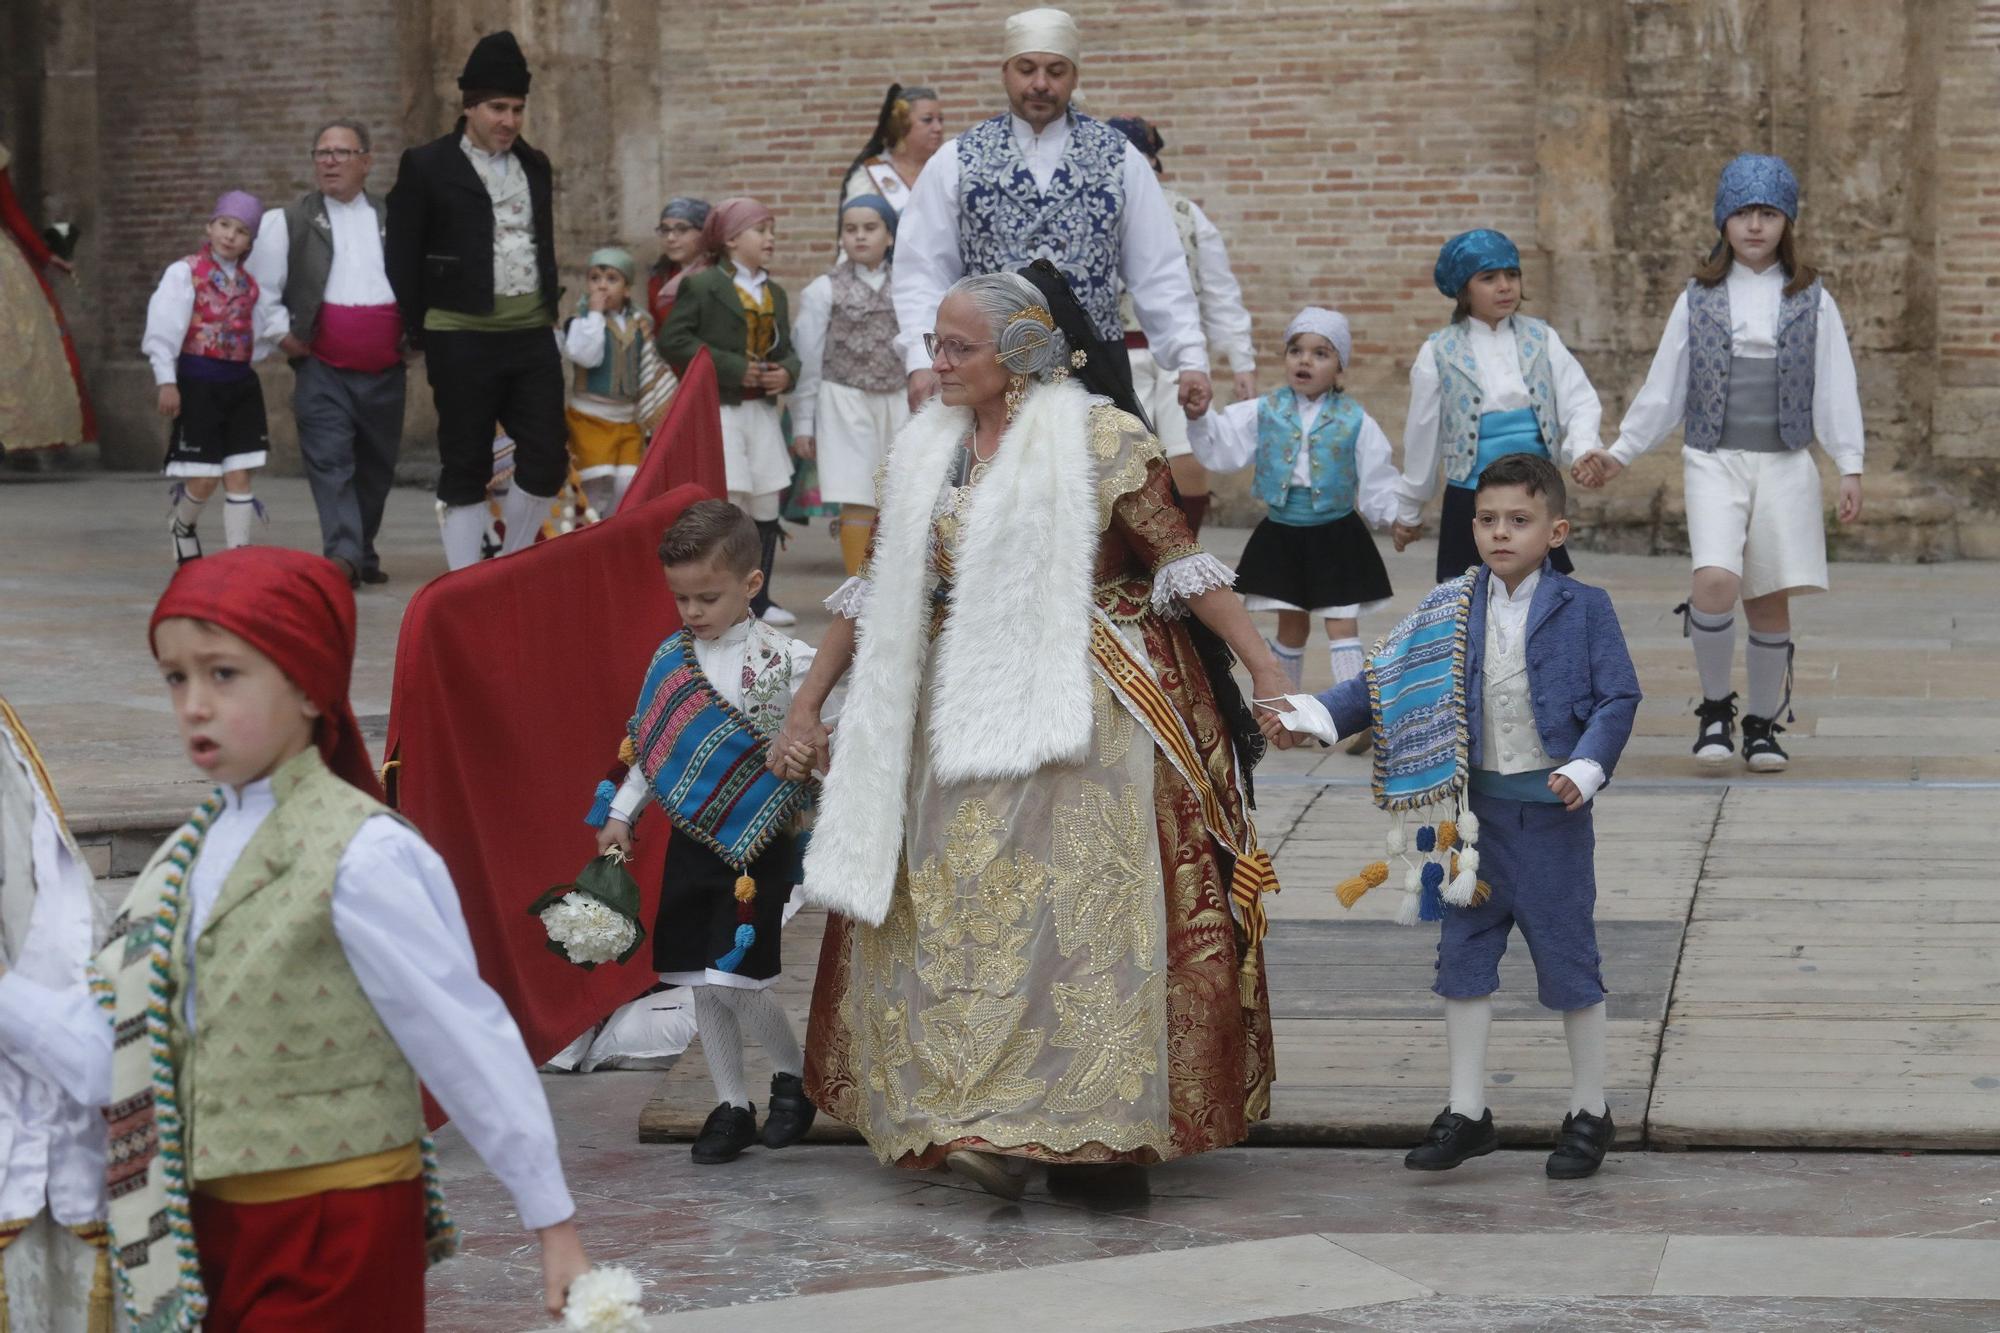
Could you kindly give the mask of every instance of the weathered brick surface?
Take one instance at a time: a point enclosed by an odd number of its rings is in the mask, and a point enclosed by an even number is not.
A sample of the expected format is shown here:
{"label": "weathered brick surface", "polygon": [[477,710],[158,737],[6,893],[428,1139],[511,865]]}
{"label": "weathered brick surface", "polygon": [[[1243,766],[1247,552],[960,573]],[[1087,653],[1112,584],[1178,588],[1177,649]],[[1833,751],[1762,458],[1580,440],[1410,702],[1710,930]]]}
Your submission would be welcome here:
{"label": "weathered brick surface", "polygon": [[[1989,518],[2000,508],[2000,334],[1992,292],[2000,289],[2000,4],[1990,0],[1681,0],[1625,6],[1590,0],[1405,0],[1393,4],[1075,0],[1086,38],[1084,96],[1094,114],[1148,114],[1166,133],[1169,180],[1201,201],[1230,238],[1268,371],[1277,329],[1306,300],[1338,305],[1354,320],[1356,360],[1349,385],[1396,436],[1410,358],[1449,309],[1428,278],[1438,242],[1467,225],[1499,226],[1524,248],[1531,310],[1554,319],[1607,401],[1607,436],[1641,378],[1669,304],[1713,234],[1707,220],[1715,170],[1744,148],[1784,152],[1802,172],[1808,254],[1825,269],[1860,353],[1875,466],[1951,483]],[[162,264],[193,246],[207,198],[235,184],[280,200],[306,185],[305,140],[328,114],[357,113],[379,127],[376,186],[389,186],[398,149],[449,127],[462,57],[481,32],[512,26],[536,69],[528,133],[558,164],[558,240],[574,293],[579,259],[609,239],[650,255],[656,207],[670,193],[756,193],[780,213],[779,278],[795,290],[825,265],[838,180],[891,79],[937,85],[954,130],[1001,109],[997,30],[1010,4],[958,0],[889,13],[873,0],[776,0],[753,10],[640,0],[380,0],[157,4],[136,0],[43,1],[41,23],[60,58],[43,83],[46,107],[94,81],[95,127],[45,115],[41,188],[51,203],[91,220],[79,333],[105,392],[107,457],[149,465],[156,446],[131,362],[145,295]],[[1628,483],[1678,507],[1678,472],[1668,447]],[[1612,497],[1589,517],[1613,525],[1637,497]],[[281,393],[273,393],[274,427],[286,436]]]}

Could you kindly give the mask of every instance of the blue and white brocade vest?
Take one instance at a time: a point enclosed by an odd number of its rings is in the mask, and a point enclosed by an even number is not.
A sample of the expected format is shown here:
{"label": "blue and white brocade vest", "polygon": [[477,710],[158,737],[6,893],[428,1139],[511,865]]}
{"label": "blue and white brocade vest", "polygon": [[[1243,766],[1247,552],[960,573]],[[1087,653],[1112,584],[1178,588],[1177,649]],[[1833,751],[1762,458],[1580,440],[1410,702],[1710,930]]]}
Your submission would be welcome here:
{"label": "blue and white brocade vest", "polygon": [[[1465,484],[1476,472],[1479,449],[1480,420],[1483,395],[1466,321],[1456,321],[1429,336],[1439,375],[1442,404],[1440,442],[1445,457],[1447,480]],[[1539,319],[1515,314],[1512,325],[1523,380],[1543,444],[1552,450],[1561,438],[1561,425],[1548,352],[1548,325]]]}
{"label": "blue and white brocade vest", "polygon": [[1127,139],[1104,124],[1078,113],[1071,116],[1070,135],[1045,195],[1038,188],[1015,139],[1010,116],[1003,114],[974,126],[959,137],[959,249],[966,273],[1014,271],[1044,256],[1062,271],[1101,339],[1112,341],[1123,337],[1118,310],[1119,224],[1125,205],[1123,166]]}
{"label": "blue and white brocade vest", "polygon": [[[1703,452],[1715,452],[1723,435],[1733,350],[1731,312],[1726,282],[1707,288],[1691,279],[1687,291],[1689,366],[1683,438],[1687,446]],[[1804,449],[1813,439],[1812,407],[1816,383],[1817,320],[1823,286],[1816,278],[1805,290],[1781,298],[1776,339],[1779,435],[1788,450]]]}
{"label": "blue and white brocade vest", "polygon": [[[1338,392],[1330,393],[1308,433],[1303,430],[1294,391],[1283,386],[1261,398],[1258,411],[1258,438],[1253,491],[1269,507],[1272,520],[1300,527],[1330,522],[1353,512],[1359,485],[1356,444],[1365,415],[1357,401]],[[1309,449],[1311,483],[1307,488],[1292,484],[1297,456],[1302,447]]]}

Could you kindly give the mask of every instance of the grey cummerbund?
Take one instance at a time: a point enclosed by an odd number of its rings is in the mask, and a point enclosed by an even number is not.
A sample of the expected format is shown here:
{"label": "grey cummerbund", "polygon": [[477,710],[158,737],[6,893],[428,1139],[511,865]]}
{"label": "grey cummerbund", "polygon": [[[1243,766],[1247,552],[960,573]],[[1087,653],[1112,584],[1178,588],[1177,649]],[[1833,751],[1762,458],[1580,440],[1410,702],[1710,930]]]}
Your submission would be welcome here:
{"label": "grey cummerbund", "polygon": [[1756,452],[1786,452],[1786,447],[1780,433],[1778,415],[1778,361],[1774,358],[1749,358],[1734,355],[1731,360],[1723,427],[1716,448]]}

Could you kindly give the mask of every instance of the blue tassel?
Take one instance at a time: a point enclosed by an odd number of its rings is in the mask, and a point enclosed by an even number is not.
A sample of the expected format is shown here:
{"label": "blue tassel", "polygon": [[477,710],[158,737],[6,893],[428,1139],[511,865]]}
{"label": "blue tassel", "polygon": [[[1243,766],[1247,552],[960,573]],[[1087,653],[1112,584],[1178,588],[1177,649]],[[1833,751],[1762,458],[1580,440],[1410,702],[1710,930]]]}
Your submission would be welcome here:
{"label": "blue tassel", "polygon": [[741,964],[755,940],[756,934],[754,924],[741,924],[736,929],[734,939],[735,947],[715,963],[716,970],[723,972],[733,972]]}
{"label": "blue tassel", "polygon": [[610,816],[612,802],[617,793],[617,788],[607,779],[601,781],[597,786],[594,802],[586,816],[585,821],[588,826],[601,829],[607,824]]}
{"label": "blue tassel", "polygon": [[1444,918],[1446,909],[1441,894],[1444,877],[1444,868],[1440,863],[1431,862],[1424,865],[1421,874],[1422,888],[1419,907],[1419,920],[1424,921],[1440,921]]}
{"label": "blue tassel", "polygon": [[1415,841],[1417,850],[1421,853],[1427,855],[1435,849],[1437,838],[1437,831],[1434,825],[1422,825],[1418,830]]}

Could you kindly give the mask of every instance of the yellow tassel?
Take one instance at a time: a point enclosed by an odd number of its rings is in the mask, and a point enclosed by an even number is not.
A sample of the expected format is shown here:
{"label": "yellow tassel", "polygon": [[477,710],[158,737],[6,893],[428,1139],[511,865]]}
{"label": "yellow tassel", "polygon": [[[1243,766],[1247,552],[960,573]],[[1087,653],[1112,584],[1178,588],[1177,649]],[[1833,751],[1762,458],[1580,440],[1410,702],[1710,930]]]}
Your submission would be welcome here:
{"label": "yellow tassel", "polygon": [[636,748],[629,734],[621,742],[618,752],[618,762],[630,768],[637,760]]}
{"label": "yellow tassel", "polygon": [[742,875],[736,881],[734,887],[734,899],[740,903],[749,903],[755,899],[757,888],[755,880],[747,875]]}
{"label": "yellow tassel", "polygon": [[1486,882],[1481,880],[1476,882],[1475,890],[1471,901],[1471,905],[1478,905],[1487,901],[1491,894],[1491,886]]}
{"label": "yellow tassel", "polygon": [[1449,850],[1457,843],[1457,826],[1451,821],[1447,820],[1441,822],[1437,827],[1437,845],[1440,850]]}
{"label": "yellow tassel", "polygon": [[1388,867],[1386,862],[1374,862],[1364,867],[1359,874],[1341,882],[1335,889],[1336,896],[1344,908],[1351,908],[1370,889],[1384,883],[1388,877]]}

